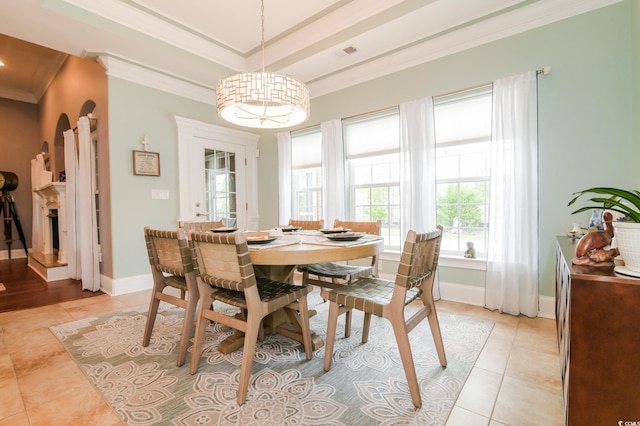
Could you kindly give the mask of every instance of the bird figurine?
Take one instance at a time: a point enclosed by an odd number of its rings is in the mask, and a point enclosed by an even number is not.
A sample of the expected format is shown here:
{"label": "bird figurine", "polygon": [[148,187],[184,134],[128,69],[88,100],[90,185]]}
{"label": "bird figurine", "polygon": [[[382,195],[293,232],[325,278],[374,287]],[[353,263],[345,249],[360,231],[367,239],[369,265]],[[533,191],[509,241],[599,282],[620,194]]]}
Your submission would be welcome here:
{"label": "bird figurine", "polygon": [[602,248],[610,244],[614,233],[612,223],[613,218],[611,212],[605,212],[603,216],[604,230],[602,231],[589,232],[580,239],[576,247],[576,256],[581,257],[593,250],[596,249]]}
{"label": "bird figurine", "polygon": [[575,250],[576,258],[572,259],[572,263],[576,265],[603,266],[613,266],[613,260],[619,253],[617,248],[603,249],[610,244],[614,235],[612,223],[613,215],[609,212],[605,212],[603,216],[604,230],[600,231],[589,232],[579,240]]}

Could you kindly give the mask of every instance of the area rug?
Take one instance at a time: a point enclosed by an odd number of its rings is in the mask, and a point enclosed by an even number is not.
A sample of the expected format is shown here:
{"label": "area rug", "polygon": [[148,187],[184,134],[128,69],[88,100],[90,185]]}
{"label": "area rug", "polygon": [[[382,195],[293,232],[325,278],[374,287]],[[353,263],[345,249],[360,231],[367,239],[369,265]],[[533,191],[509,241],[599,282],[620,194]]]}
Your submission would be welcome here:
{"label": "area rug", "polygon": [[[315,351],[312,360],[307,361],[300,343],[280,335],[266,335],[256,352],[246,403],[238,407],[236,400],[242,349],[225,356],[215,350],[219,342],[232,334],[233,330],[215,323],[208,327],[205,345],[197,374],[189,375],[188,363],[181,367],[175,365],[183,310],[161,304],[150,345],[144,349],[141,345],[147,307],[139,307],[52,327],[53,332],[106,400],[128,425],[378,425],[441,425],[445,423],[464,384],[493,327],[492,323],[439,312],[439,318],[448,364],[446,368],[440,366],[427,322],[423,321],[410,335],[423,402],[422,409],[413,406],[390,324],[385,319],[372,318],[369,341],[361,344],[362,315],[354,311],[351,336],[344,339],[344,315],[339,320],[332,368],[328,373],[323,370],[324,346]],[[327,306],[314,290],[308,303],[318,312],[311,319],[311,328],[321,336],[326,336]]]}

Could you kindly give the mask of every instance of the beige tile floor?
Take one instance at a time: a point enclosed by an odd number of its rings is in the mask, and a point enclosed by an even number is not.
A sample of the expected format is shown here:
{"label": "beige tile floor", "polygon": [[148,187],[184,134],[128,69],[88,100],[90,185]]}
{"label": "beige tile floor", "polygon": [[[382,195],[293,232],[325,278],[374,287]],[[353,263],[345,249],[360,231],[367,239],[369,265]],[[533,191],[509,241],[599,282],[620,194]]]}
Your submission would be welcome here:
{"label": "beige tile floor", "polygon": [[[122,424],[51,333],[48,327],[93,315],[148,303],[149,291],[112,297],[106,295],[39,308],[5,313],[0,313],[0,425],[118,425]],[[534,319],[504,315],[475,306],[440,300],[437,304],[438,311],[458,314],[494,322],[495,326],[451,413],[447,425],[561,425],[563,417],[558,355],[555,337],[555,324],[553,320],[538,318]]]}

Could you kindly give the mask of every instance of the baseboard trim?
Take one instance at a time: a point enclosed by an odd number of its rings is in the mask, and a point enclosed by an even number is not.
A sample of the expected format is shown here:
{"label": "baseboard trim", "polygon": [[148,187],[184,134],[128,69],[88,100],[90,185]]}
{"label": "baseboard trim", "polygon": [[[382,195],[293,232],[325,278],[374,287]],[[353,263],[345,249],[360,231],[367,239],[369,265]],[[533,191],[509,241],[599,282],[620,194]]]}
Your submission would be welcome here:
{"label": "baseboard trim", "polygon": [[[115,280],[104,276],[101,277],[101,290],[107,294],[114,296],[126,294],[153,288],[153,280],[151,274],[144,274]],[[485,289],[480,287],[440,281],[440,286],[441,298],[445,300],[479,306],[484,306],[485,294]],[[546,296],[539,296],[539,317],[555,319],[555,298]]]}
{"label": "baseboard trim", "polygon": [[[27,255],[25,254],[24,249],[20,248],[21,249],[12,249],[11,254],[11,259],[26,259]],[[0,250],[0,260],[8,260],[9,258],[9,254],[8,250]]]}
{"label": "baseboard trim", "polygon": [[[479,306],[484,306],[485,294],[485,289],[482,287],[471,286],[440,281],[440,286],[441,298],[445,300]],[[555,319],[555,298],[547,296],[539,296],[539,310],[538,317]]]}
{"label": "baseboard trim", "polygon": [[103,276],[101,278],[101,289],[103,292],[112,296],[116,296],[149,289],[153,288],[153,279],[151,274],[143,274],[145,275],[140,275],[128,277],[121,279],[114,279]]}

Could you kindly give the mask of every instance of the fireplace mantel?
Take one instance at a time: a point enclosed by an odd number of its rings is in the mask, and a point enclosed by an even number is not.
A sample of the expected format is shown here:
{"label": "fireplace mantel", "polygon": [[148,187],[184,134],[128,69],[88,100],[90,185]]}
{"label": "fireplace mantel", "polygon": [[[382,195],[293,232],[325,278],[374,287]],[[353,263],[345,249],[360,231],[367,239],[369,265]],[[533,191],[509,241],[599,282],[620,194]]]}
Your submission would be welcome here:
{"label": "fireplace mantel", "polygon": [[[37,226],[33,230],[32,252],[29,258],[29,265],[47,281],[51,281],[68,278],[67,263],[68,252],[66,210],[66,182],[50,182],[33,190],[38,196],[39,202],[35,205],[33,212]],[[56,212],[58,228],[58,252],[54,252],[52,221],[52,211]]]}
{"label": "fireplace mantel", "polygon": [[41,187],[35,190],[43,198],[44,204],[49,210],[58,209],[60,208],[60,199],[66,197],[66,184],[63,182],[52,182]]}

